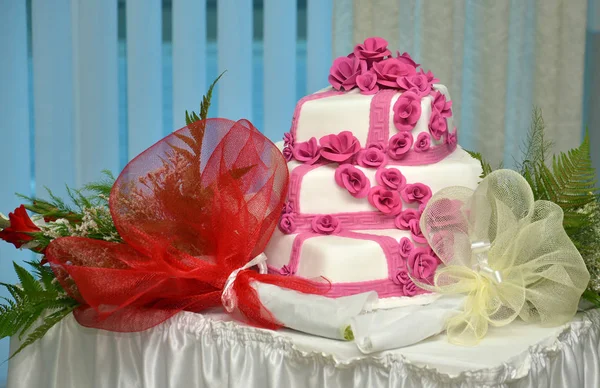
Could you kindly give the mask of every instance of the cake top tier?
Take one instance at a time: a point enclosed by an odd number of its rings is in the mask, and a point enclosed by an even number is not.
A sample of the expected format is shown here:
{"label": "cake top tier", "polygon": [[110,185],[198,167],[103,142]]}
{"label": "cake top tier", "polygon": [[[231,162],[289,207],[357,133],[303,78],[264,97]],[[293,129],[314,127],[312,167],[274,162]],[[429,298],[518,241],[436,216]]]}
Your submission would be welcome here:
{"label": "cake top tier", "polygon": [[297,104],[290,133],[284,136],[285,143],[284,154],[288,160],[295,160],[309,164],[329,162],[358,164],[375,168],[388,164],[415,165],[437,163],[455,150],[457,133],[452,120],[452,103],[446,87],[440,84],[431,72],[425,72],[407,53],[392,55],[384,38],[373,37],[355,47],[353,52],[347,56],[336,58],[330,70],[329,79],[331,87],[303,98]]}

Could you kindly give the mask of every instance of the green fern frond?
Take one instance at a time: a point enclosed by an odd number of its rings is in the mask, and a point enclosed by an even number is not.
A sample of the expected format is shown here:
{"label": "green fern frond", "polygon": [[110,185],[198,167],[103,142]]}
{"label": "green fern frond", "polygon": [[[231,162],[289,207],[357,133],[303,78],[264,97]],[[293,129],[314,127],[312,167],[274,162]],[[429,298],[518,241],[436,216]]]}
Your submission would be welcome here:
{"label": "green fern frond", "polygon": [[[55,280],[51,269],[42,266],[40,262],[33,261],[27,263],[33,268],[31,273],[24,268],[14,263],[14,268],[21,283],[20,286],[9,284],[0,283],[0,286],[4,286],[10,294],[12,299],[4,298],[0,305],[0,338],[9,337],[18,335],[19,339],[26,338],[19,349],[11,357],[36,340],[42,337],[49,328],[78,306],[78,302],[66,295],[59,282]],[[30,329],[42,318],[42,323],[30,333]]]}
{"label": "green fern frond", "polygon": [[493,171],[491,164],[484,159],[481,153],[467,150],[464,150],[472,157],[480,162],[482,167],[482,173],[479,177],[483,179]]}
{"label": "green fern frond", "polygon": [[186,125],[190,124],[197,121],[204,120],[208,117],[208,113],[211,103],[213,90],[220,78],[224,75],[226,71],[224,71],[215,79],[208,89],[207,94],[203,96],[200,106],[200,113],[199,117],[193,110],[189,115],[187,111],[185,112],[186,116]]}
{"label": "green fern frond", "polygon": [[43,323],[40,325],[32,332],[28,335],[24,342],[22,342],[18,349],[11,355],[9,359],[11,359],[19,353],[28,346],[32,344],[36,341],[40,339],[55,325],[59,322],[65,317],[73,311],[76,306],[72,306],[57,311],[43,318]]}
{"label": "green fern frond", "polygon": [[540,162],[533,170],[533,174],[530,175],[532,188],[536,200],[549,200],[559,205],[564,211],[564,227],[570,235],[582,227],[589,226],[589,213],[578,211],[586,205],[598,200],[598,189],[596,185],[595,172],[591,162],[589,136],[587,132],[580,147],[571,150],[566,153],[561,153],[553,157],[551,168]]}
{"label": "green fern frond", "polygon": [[521,147],[522,159],[516,165],[516,170],[525,176],[526,173],[537,166],[541,163],[547,163],[554,144],[546,138],[545,129],[546,128],[541,109],[537,107],[534,107],[530,127],[526,139]]}

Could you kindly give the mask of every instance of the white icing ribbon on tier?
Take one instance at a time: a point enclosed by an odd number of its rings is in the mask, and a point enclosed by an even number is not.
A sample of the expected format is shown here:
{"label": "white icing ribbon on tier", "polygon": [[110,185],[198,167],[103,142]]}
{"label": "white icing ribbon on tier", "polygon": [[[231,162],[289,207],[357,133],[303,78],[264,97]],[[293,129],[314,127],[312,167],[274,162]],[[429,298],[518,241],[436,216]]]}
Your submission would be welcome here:
{"label": "white icing ribbon on tier", "polygon": [[261,274],[267,274],[267,264],[266,266],[267,257],[263,252],[243,266],[235,270],[229,275],[227,279],[221,296],[221,300],[223,305],[227,312],[232,312],[237,306],[238,299],[233,288],[234,283],[239,273],[240,272],[254,266],[258,266],[259,272]]}

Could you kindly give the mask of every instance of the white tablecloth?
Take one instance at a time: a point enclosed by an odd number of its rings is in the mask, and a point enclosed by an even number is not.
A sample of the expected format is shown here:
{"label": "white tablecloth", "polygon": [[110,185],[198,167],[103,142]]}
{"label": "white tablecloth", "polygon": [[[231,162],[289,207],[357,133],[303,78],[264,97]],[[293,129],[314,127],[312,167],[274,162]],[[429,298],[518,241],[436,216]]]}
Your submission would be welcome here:
{"label": "white tablecloth", "polygon": [[[318,338],[287,330],[274,332],[252,328],[231,321],[221,312],[206,314],[181,313],[162,325],[142,333],[113,333],[80,327],[71,316],[55,327],[42,339],[9,362],[8,388],[69,388],[96,387],[100,388],[235,387],[262,388],[349,387],[543,387],[600,388],[600,309],[578,314],[571,324],[558,328],[543,328],[516,322],[507,327],[491,329],[484,341],[477,347],[470,348],[453,346],[441,335],[410,347],[368,356],[360,354],[353,343]],[[11,348],[16,349],[17,341],[12,339]]]}

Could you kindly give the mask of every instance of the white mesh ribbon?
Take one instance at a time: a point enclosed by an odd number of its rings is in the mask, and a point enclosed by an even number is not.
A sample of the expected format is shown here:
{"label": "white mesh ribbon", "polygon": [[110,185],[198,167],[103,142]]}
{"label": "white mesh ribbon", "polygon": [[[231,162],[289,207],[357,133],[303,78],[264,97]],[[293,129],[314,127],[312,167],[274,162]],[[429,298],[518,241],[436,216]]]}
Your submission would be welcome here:
{"label": "white mesh ribbon", "polygon": [[589,274],[582,258],[562,227],[563,213],[559,205],[546,201],[535,201],[530,187],[523,177],[511,170],[497,170],[484,179],[475,191],[462,187],[452,187],[441,190],[431,199],[423,213],[420,226],[432,248],[445,265],[438,268],[432,284],[415,283],[420,287],[443,294],[466,294],[464,310],[447,321],[447,334],[451,342],[464,345],[475,345],[486,335],[489,326],[504,326],[518,317],[527,322],[537,322],[551,327],[570,321],[576,312],[579,299],[589,282]]}

